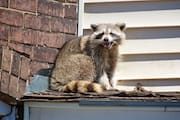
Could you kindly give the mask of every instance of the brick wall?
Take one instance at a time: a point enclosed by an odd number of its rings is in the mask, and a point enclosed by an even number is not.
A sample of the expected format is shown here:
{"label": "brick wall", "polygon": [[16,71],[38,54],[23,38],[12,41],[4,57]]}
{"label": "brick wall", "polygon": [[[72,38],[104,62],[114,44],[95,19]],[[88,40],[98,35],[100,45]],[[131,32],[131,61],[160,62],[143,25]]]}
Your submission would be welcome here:
{"label": "brick wall", "polygon": [[0,91],[16,98],[19,98],[24,92],[25,88],[35,73],[41,68],[47,68],[51,67],[54,63],[57,54],[60,49],[65,42],[70,39],[77,35],[77,7],[76,0],[0,0]]}

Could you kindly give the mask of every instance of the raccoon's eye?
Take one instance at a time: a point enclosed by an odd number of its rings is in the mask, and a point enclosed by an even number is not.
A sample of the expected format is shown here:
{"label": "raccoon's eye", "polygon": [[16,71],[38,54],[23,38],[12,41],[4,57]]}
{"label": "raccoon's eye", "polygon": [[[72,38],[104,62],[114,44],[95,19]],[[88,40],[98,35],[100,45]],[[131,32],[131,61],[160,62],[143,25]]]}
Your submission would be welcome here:
{"label": "raccoon's eye", "polygon": [[101,33],[96,36],[96,39],[101,39],[104,34],[104,32]]}
{"label": "raccoon's eye", "polygon": [[110,35],[113,36],[117,36],[115,33],[111,32],[110,31]]}

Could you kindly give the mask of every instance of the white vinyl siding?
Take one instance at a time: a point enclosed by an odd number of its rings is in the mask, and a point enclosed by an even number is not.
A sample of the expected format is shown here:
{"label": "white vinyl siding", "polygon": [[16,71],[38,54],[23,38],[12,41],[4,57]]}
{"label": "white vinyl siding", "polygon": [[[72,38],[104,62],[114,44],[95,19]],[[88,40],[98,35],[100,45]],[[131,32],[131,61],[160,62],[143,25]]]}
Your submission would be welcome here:
{"label": "white vinyl siding", "polygon": [[111,23],[124,22],[127,24],[127,28],[126,32],[127,36],[127,40],[123,44],[120,49],[120,58],[114,79],[119,80],[118,88],[122,90],[133,90],[136,83],[141,83],[148,90],[159,92],[169,92],[180,91],[180,0],[79,0],[79,26],[78,33],[79,35],[86,34],[90,32],[90,24],[99,23]]}

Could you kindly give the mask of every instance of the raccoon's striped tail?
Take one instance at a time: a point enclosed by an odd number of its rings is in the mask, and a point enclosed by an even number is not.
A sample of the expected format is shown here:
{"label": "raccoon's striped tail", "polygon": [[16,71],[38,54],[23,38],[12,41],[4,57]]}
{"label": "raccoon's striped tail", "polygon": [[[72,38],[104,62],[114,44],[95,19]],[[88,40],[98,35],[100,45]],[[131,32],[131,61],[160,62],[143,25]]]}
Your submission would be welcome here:
{"label": "raccoon's striped tail", "polygon": [[100,85],[100,84],[88,81],[77,80],[73,80],[75,81],[72,81],[65,85],[62,90],[64,92],[69,92],[80,93],[93,92],[100,93],[104,92],[105,89]]}

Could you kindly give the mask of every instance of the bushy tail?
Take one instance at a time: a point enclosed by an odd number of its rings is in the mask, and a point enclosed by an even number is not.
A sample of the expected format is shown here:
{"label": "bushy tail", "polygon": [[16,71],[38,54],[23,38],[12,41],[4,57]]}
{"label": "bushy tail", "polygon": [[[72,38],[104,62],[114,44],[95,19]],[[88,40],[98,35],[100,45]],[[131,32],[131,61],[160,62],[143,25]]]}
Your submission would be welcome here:
{"label": "bushy tail", "polygon": [[93,92],[100,93],[104,92],[105,89],[99,84],[98,83],[94,83],[89,81],[76,80],[75,82],[75,80],[68,83],[68,84],[63,87],[62,91],[65,92],[69,92],[80,93]]}

